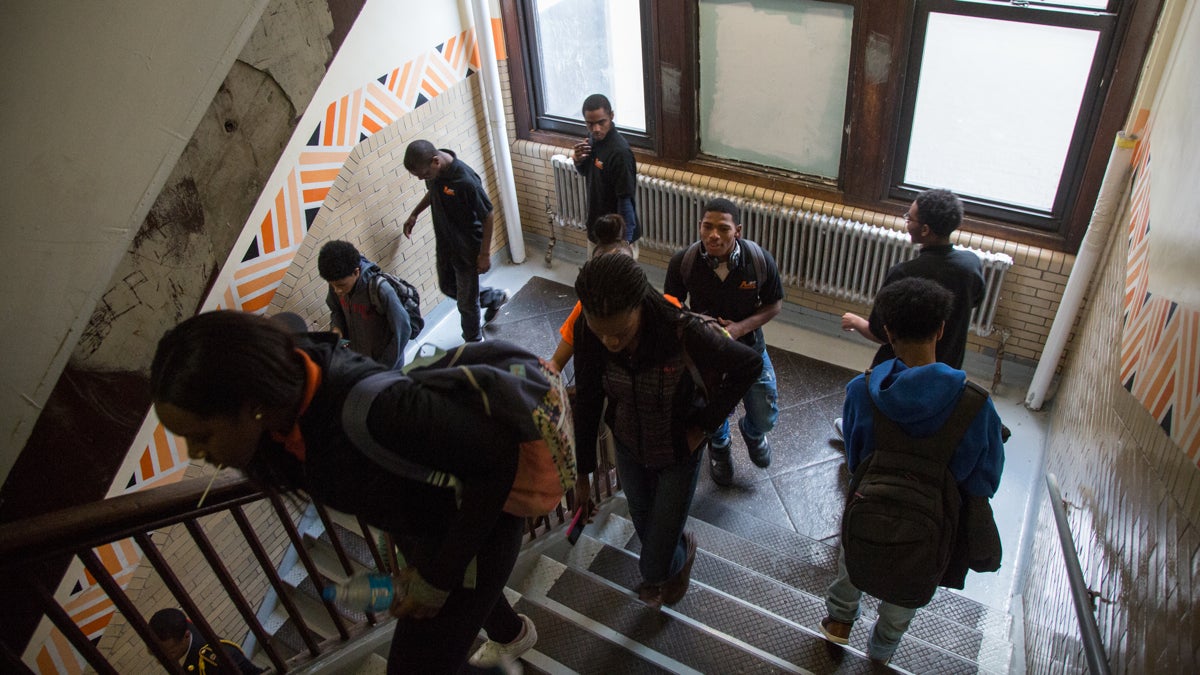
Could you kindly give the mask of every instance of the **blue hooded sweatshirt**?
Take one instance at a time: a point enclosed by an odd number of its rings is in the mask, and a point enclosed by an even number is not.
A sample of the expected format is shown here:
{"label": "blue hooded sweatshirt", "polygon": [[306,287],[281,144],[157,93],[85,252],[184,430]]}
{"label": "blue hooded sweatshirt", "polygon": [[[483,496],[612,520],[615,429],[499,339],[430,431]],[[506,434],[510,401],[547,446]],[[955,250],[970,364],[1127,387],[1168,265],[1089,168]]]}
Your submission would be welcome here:
{"label": "blue hooded sweatshirt", "polygon": [[[899,358],[883,362],[871,370],[869,384],[865,375],[859,375],[848,384],[843,411],[843,425],[848,468],[852,473],[874,450],[875,436],[871,403],[872,398],[879,411],[897,423],[906,433],[916,438],[931,437],[945,424],[961,397],[966,380],[966,373],[939,362],[910,369]],[[951,460],[950,469],[965,494],[991,498],[997,490],[1004,464],[1004,453],[1001,438],[1001,421],[989,397],[964,436]]]}

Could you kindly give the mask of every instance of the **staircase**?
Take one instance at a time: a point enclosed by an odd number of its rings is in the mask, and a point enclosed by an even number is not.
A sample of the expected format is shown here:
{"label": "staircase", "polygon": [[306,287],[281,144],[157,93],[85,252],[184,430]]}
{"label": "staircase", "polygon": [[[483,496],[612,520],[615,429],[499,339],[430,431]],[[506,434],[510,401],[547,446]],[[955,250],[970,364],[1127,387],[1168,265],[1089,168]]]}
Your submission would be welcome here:
{"label": "staircase", "polygon": [[[820,637],[818,625],[825,612],[823,596],[836,570],[837,549],[702,497],[694,502],[688,526],[697,536],[699,547],[688,594],[678,604],[655,612],[637,599],[639,545],[623,496],[610,500],[574,547],[559,532],[540,537],[525,548],[506,592],[517,611],[530,616],[539,631],[538,645],[523,657],[527,673],[879,673],[863,654],[878,602],[864,596],[863,615],[856,625],[848,648],[836,647]],[[895,671],[918,673],[1009,673],[1013,650],[1009,639],[1010,615],[941,589],[929,606],[918,612],[890,665]],[[370,645],[355,643],[334,661],[322,660],[303,672],[384,673],[390,623],[371,630]],[[329,544],[319,536],[309,536],[310,548],[320,560]],[[334,559],[328,578],[344,577]],[[356,540],[349,530],[342,532],[344,542]],[[371,565],[368,555],[358,559],[364,566]],[[296,592],[306,593],[303,582]]]}

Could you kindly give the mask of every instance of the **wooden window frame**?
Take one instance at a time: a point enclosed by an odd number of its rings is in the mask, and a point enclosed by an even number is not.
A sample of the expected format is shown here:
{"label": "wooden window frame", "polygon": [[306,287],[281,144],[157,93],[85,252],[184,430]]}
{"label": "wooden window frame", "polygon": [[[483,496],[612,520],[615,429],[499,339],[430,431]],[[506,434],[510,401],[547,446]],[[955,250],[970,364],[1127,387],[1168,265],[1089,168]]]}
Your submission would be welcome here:
{"label": "wooden window frame", "polygon": [[[699,152],[698,95],[698,3],[694,0],[642,0],[647,46],[644,64],[647,92],[647,136],[636,140],[635,153],[642,162],[885,213],[902,213],[907,207],[912,193],[893,184],[908,74],[910,45],[918,0],[827,0],[854,7],[848,100],[840,176],[834,181],[707,156]],[[1091,217],[1115,136],[1125,124],[1164,0],[1111,0],[1110,8],[1120,7],[1098,92],[1088,111],[1083,143],[1074,166],[1065,168],[1062,180],[1068,184],[1059,220],[1052,231],[1028,226],[1021,218],[984,204],[968,202],[962,229],[1023,244],[1076,253]],[[559,125],[553,130],[540,128],[535,118],[531,87],[533,74],[526,59],[530,45],[523,28],[527,0],[500,0],[508,54],[514,118],[518,138],[570,148],[583,134],[582,124],[577,134],[568,133],[571,125]],[[872,67],[878,69],[879,54],[886,55],[887,77],[867,73],[867,44],[873,45]]]}

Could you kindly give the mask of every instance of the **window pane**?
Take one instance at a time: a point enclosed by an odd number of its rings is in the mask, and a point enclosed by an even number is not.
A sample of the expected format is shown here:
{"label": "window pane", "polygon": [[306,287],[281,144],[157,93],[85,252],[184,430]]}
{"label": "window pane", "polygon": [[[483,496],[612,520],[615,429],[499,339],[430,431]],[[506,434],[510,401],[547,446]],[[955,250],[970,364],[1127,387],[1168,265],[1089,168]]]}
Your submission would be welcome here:
{"label": "window pane", "polygon": [[588,94],[599,93],[606,95],[614,107],[614,120],[619,127],[646,132],[645,95],[643,81],[642,46],[642,30],[638,0],[536,0],[536,14],[542,80],[541,87],[543,114],[582,120],[581,105]]}
{"label": "window pane", "polygon": [[700,142],[703,153],[831,178],[839,175],[851,48],[853,6],[806,0],[700,0]]}
{"label": "window pane", "polygon": [[934,13],[929,15],[905,177],[906,184],[923,187],[947,187],[959,193],[1049,212],[1053,207],[1099,36],[1096,31]]}

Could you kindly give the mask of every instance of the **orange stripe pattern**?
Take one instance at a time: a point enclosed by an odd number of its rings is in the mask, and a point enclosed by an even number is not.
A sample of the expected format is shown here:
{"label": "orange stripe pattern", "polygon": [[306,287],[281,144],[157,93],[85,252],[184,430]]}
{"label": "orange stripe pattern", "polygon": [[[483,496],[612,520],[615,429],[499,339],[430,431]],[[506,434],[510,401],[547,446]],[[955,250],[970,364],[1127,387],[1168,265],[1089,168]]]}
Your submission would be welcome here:
{"label": "orange stripe pattern", "polygon": [[[331,103],[279,192],[270,199],[270,209],[258,224],[247,224],[256,234],[234,271],[232,283],[214,288],[208,299],[221,308],[255,312],[265,311],[345,162],[358,144],[479,70],[481,64],[475,30],[469,29]],[[115,479],[110,495],[122,494],[181,480],[188,465],[185,444],[156,423],[150,444],[130,451],[140,453],[135,469]],[[77,561],[59,586],[72,591],[64,607],[89,638],[97,641],[113,616],[113,604]],[[39,647],[32,647],[32,666],[40,673],[81,673],[86,664],[56,627]],[[123,588],[140,563],[141,554],[131,542],[119,542],[96,550]],[[503,31],[498,18],[492,24],[498,58],[504,59]]]}
{"label": "orange stripe pattern", "polygon": [[1132,196],[1124,306],[1120,376],[1121,384],[1133,394],[1183,452],[1195,463],[1200,464],[1200,312],[1182,307],[1168,299],[1149,293],[1149,265],[1151,157],[1150,138],[1147,132],[1141,138],[1135,157],[1135,175]]}

